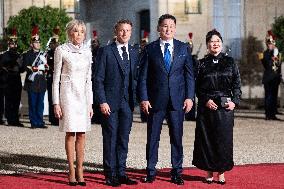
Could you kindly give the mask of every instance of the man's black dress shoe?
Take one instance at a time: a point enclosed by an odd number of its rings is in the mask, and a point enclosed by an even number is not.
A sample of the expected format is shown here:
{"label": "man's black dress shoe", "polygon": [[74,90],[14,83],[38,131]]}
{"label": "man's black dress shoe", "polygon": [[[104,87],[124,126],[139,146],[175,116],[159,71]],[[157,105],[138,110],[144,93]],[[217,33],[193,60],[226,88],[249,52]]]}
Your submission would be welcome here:
{"label": "man's black dress shoe", "polygon": [[77,184],[81,186],[86,186],[86,182],[78,182]]}
{"label": "man's black dress shoe", "polygon": [[184,185],[184,181],[180,175],[178,176],[172,176],[171,178],[171,182],[178,185]]}
{"label": "man's black dress shoe", "polygon": [[17,126],[20,127],[24,127],[24,124],[20,123],[18,123]]}
{"label": "man's black dress shoe", "polygon": [[71,186],[76,186],[77,184],[77,182],[69,182],[68,184]]}
{"label": "man's black dress shoe", "polygon": [[109,177],[111,178],[107,178],[106,181],[106,185],[114,187],[119,187],[121,185],[117,178],[115,177]]}
{"label": "man's black dress shoe", "polygon": [[273,116],[271,117],[267,117],[264,119],[269,120],[282,120],[276,117],[277,116]]}
{"label": "man's black dress shoe", "polygon": [[276,114],[280,115],[284,115],[284,113],[277,111]]}
{"label": "man's black dress shoe", "polygon": [[132,185],[136,185],[139,183],[136,181],[132,180],[127,176],[120,176],[119,179],[120,184]]}
{"label": "man's black dress shoe", "polygon": [[23,124],[19,122],[14,122],[16,123],[8,123],[8,126],[15,126],[20,127],[24,127],[24,125]]}
{"label": "man's black dress shoe", "polygon": [[55,126],[59,126],[59,123],[55,122],[51,122],[51,125]]}
{"label": "man's black dress shoe", "polygon": [[45,124],[41,124],[40,126],[39,124],[39,128],[46,129],[49,127],[45,126]]}
{"label": "man's black dress shoe", "polygon": [[153,183],[155,180],[155,176],[148,176],[144,178],[142,182],[145,183]]}

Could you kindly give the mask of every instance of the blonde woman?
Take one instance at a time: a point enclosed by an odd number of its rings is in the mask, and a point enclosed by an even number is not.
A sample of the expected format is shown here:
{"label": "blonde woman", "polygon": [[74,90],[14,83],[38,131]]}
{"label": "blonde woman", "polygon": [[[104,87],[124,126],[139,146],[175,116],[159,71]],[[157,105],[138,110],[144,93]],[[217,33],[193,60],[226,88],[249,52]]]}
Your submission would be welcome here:
{"label": "blonde woman", "polygon": [[[91,130],[91,118],[93,114],[92,106],[93,100],[91,77],[91,70],[92,56],[90,47],[85,44],[86,28],[85,24],[80,20],[72,20],[66,25],[66,30],[68,37],[68,42],[59,46],[55,51],[54,71],[53,82],[53,96],[54,112],[56,117],[59,118],[59,131],[66,132],[65,143],[65,147],[69,168],[69,185],[74,186],[78,185],[85,186],[86,184],[83,175],[83,169],[85,142],[85,132]],[[76,153],[76,170],[74,166],[74,157]]]}

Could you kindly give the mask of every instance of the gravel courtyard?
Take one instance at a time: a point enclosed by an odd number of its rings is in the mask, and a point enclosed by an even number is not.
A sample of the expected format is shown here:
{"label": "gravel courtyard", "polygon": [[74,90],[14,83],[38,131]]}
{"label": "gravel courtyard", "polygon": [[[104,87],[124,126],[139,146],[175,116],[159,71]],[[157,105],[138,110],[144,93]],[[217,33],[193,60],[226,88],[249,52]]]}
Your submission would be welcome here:
{"label": "gravel courtyard", "polygon": [[[28,172],[55,171],[63,172],[67,170],[67,164],[64,147],[64,138],[65,134],[58,131],[58,127],[48,125],[48,129],[31,129],[27,117],[22,118],[25,128],[0,125],[0,174],[7,174]],[[277,116],[283,121],[268,121],[264,120],[264,113],[261,111],[237,110],[235,114],[234,141],[234,160],[236,165],[266,163],[284,163],[284,115]],[[146,165],[145,155],[146,141],[146,124],[140,122],[139,115],[135,114],[130,138],[128,158],[127,164],[129,168],[145,169]],[[102,170],[102,138],[100,125],[92,125],[92,131],[87,133],[85,165],[86,171]],[[183,139],[184,151],[184,167],[191,167],[193,149],[195,122],[189,121],[184,121],[184,135]],[[168,131],[168,127],[165,123],[161,135],[159,151],[159,157],[158,168],[171,167],[170,160],[170,147]]]}

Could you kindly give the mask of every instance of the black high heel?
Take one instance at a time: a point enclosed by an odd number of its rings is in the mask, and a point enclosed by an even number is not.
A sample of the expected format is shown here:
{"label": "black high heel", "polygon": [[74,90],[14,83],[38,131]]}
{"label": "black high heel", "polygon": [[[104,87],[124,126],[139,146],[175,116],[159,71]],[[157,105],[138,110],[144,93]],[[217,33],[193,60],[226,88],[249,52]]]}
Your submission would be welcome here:
{"label": "black high heel", "polygon": [[75,177],[78,182],[77,181],[77,185],[82,186],[86,186],[87,185],[85,181],[81,181],[81,182],[78,181],[79,179],[77,172],[77,168],[75,171]]}
{"label": "black high heel", "polygon": [[81,186],[86,186],[86,182],[78,182],[77,184]]}
{"label": "black high heel", "polygon": [[77,184],[77,182],[69,182],[68,184],[71,186],[76,186]]}
{"label": "black high heel", "polygon": [[71,181],[70,177],[70,173],[68,173],[68,181],[69,179],[68,185],[72,186],[76,186],[77,184],[77,179],[75,178],[76,181],[72,181],[71,183],[70,179]]}

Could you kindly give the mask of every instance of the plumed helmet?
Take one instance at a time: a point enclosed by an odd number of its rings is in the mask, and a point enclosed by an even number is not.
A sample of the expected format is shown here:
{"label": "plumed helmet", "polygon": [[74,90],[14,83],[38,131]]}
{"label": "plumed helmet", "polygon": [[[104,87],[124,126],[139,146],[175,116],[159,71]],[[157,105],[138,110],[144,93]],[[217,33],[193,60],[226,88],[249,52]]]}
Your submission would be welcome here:
{"label": "plumed helmet", "polygon": [[53,37],[52,35],[51,43],[58,43],[59,39],[60,28],[61,27],[57,26],[53,29]]}
{"label": "plumed helmet", "polygon": [[274,34],[273,34],[271,30],[269,30],[268,32],[267,30],[266,40],[266,44],[274,44],[275,46],[276,42],[275,40],[276,38]]}
{"label": "plumed helmet", "polygon": [[143,39],[142,37],[141,42],[148,43],[149,41],[149,32],[145,30],[144,29],[143,35]]}
{"label": "plumed helmet", "polygon": [[95,39],[99,36],[97,36],[97,31],[95,30],[93,30],[93,39]]}
{"label": "plumed helmet", "polygon": [[8,37],[8,43],[17,43],[17,37],[18,39],[17,35],[17,31],[16,28],[12,28],[9,36]]}
{"label": "plumed helmet", "polygon": [[39,29],[40,28],[36,25],[35,25],[32,30],[31,37],[31,42],[40,42]]}

